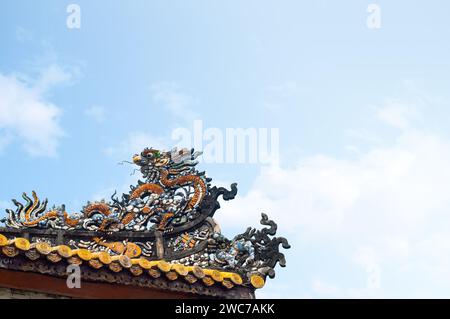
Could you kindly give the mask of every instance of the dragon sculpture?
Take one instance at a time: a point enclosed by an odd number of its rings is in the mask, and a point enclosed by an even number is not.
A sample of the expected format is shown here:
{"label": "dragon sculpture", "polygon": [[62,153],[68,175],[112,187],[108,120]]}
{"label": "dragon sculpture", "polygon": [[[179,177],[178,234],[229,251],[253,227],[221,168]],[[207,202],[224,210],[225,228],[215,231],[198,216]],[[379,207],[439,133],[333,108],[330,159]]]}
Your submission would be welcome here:
{"label": "dragon sculpture", "polygon": [[194,168],[198,162],[194,160],[202,153],[183,149],[179,151],[175,148],[170,152],[163,152],[153,149],[144,149],[140,155],[133,156],[133,162],[140,167],[144,181],[138,181],[138,186],[130,186],[131,190],[129,194],[123,194],[121,200],[113,195],[110,202],[100,201],[87,204],[80,213],[69,216],[64,205],[47,210],[48,200],[40,201],[35,192],[32,192],[32,200],[25,192],[22,196],[26,202],[25,206],[16,200],[12,200],[17,208],[15,211],[7,209],[9,217],[6,221],[7,226],[16,228],[25,227],[72,229],[82,229],[94,231],[113,232],[123,230],[144,231],[153,227],[159,230],[164,230],[170,225],[179,225],[195,218],[199,206],[207,192],[209,179],[204,176],[204,172],[199,172]]}
{"label": "dragon sculpture", "polygon": [[[75,248],[84,248],[95,252],[104,251],[117,255],[125,255],[131,258],[142,256],[152,259],[162,258],[156,255],[155,243],[158,232],[163,238],[165,251],[162,256],[168,260],[190,266],[196,266],[228,269],[242,273],[255,273],[271,277],[275,275],[274,269],[278,261],[283,268],[285,264],[285,257],[279,250],[279,245],[286,249],[290,247],[286,239],[281,237],[273,237],[276,233],[277,225],[262,213],[261,224],[270,227],[259,230],[252,228],[230,240],[222,235],[211,217],[220,206],[217,200],[220,195],[225,200],[232,200],[237,192],[236,184],[231,184],[231,191],[224,188],[211,187],[209,178],[196,169],[197,159],[201,152],[186,149],[166,151],[147,148],[132,157],[133,164],[137,165],[143,178],[130,187],[130,191],[118,198],[115,192],[109,201],[88,202],[79,213],[67,214],[64,204],[47,209],[48,199],[41,201],[33,190],[31,198],[25,192],[22,196],[25,204],[13,199],[16,210],[7,209],[7,218],[2,220],[8,228],[25,229],[52,229],[76,232],[83,231],[94,235],[85,239],[70,240],[68,244]],[[107,241],[112,234],[120,235],[121,241]]]}

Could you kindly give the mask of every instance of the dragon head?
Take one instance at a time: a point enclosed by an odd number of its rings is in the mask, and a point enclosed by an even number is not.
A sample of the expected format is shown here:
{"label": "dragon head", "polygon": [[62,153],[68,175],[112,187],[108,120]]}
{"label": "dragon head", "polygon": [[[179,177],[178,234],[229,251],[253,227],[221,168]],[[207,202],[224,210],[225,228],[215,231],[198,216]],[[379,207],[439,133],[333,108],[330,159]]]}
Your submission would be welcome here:
{"label": "dragon head", "polygon": [[175,148],[170,151],[161,151],[151,148],[146,148],[139,154],[135,154],[133,157],[133,163],[139,166],[141,171],[145,178],[151,176],[151,173],[161,169],[184,170],[195,167],[198,162],[195,159],[203,152],[194,152],[194,149],[189,150],[185,148],[179,150]]}
{"label": "dragon head", "polygon": [[135,154],[133,157],[133,162],[137,165],[141,167],[160,167],[168,165],[171,159],[170,152],[162,152],[158,150],[151,148],[145,148],[139,155]]}

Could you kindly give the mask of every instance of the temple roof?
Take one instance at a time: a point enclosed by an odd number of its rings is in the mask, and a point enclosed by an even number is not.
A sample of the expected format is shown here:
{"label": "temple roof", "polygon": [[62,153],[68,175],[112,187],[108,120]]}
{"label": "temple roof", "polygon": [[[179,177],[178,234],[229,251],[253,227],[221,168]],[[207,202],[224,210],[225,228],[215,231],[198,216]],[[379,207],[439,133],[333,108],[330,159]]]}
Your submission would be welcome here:
{"label": "temple roof", "polygon": [[134,285],[170,291],[187,292],[203,296],[232,297],[252,297],[254,290],[263,287],[267,278],[274,278],[276,263],[284,267],[286,263],[284,256],[279,250],[279,244],[284,248],[290,247],[285,238],[275,237],[277,225],[262,213],[261,224],[267,226],[260,230],[250,227],[243,233],[229,239],[222,235],[213,217],[220,206],[218,200],[220,196],[226,201],[234,199],[237,193],[237,184],[232,184],[229,189],[211,186],[211,179],[196,169],[197,163],[196,158],[202,153],[186,149],[163,152],[152,149],[146,149],[133,157],[133,163],[139,167],[142,177],[136,185],[131,185],[129,192],[118,197],[115,192],[109,201],[88,202],[79,213],[68,214],[64,205],[48,208],[48,199],[40,200],[34,191],[30,197],[26,194],[21,195],[25,203],[14,200],[15,210],[7,209],[7,217],[3,220],[5,227],[0,227],[0,246],[1,256],[0,268],[41,273],[62,277],[67,276],[66,265],[79,265],[83,269],[82,280],[98,282],[112,282],[125,285]]}

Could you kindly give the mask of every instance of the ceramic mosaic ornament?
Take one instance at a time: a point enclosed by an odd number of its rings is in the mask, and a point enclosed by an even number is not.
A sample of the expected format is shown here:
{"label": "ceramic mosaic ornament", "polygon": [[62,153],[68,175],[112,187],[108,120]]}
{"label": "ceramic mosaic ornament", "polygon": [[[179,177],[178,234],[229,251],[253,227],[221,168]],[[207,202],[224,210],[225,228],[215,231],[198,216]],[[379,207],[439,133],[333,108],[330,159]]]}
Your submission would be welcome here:
{"label": "ceramic mosaic ornament", "polygon": [[[263,287],[267,277],[274,278],[277,263],[284,267],[286,263],[284,256],[280,251],[280,245],[286,249],[290,247],[286,238],[276,237],[277,225],[263,213],[261,219],[262,229],[250,228],[231,239],[224,237],[212,217],[220,206],[217,199],[221,196],[226,201],[234,199],[237,193],[236,183],[228,189],[211,186],[211,179],[196,169],[198,163],[196,159],[202,153],[185,149],[166,152],[148,148],[133,157],[133,163],[137,165],[142,175],[142,180],[130,187],[129,193],[119,196],[112,194],[110,201],[90,202],[78,213],[68,214],[64,205],[49,208],[47,199],[41,201],[34,191],[30,197],[24,193],[22,202],[13,200],[16,209],[7,209],[7,217],[3,221],[7,227],[1,228],[0,245],[3,254],[11,258],[22,254],[31,261],[45,256],[50,263],[74,263],[87,265],[92,269],[108,268],[110,272],[118,274],[127,269],[135,277],[142,276],[157,279],[164,273],[167,281],[175,281],[182,278],[186,284],[210,287],[218,284],[221,288],[229,291],[237,287],[246,287],[252,290]],[[92,271],[91,280],[99,280]],[[189,285],[182,286],[181,290],[189,289]]]}

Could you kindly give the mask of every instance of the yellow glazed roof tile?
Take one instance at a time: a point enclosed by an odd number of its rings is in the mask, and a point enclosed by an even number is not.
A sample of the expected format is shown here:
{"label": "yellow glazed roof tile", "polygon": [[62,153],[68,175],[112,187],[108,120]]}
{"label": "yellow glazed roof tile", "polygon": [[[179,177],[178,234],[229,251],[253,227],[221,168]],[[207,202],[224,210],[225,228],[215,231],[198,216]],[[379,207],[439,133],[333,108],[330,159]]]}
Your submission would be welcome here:
{"label": "yellow glazed roof tile", "polygon": [[[130,258],[125,255],[110,255],[107,251],[97,252],[92,252],[87,249],[72,249],[65,245],[51,246],[45,242],[31,243],[26,238],[18,237],[13,239],[9,239],[0,233],[0,247],[3,247],[2,252],[7,256],[12,258],[18,255],[20,251],[27,251],[34,248],[40,254],[45,256],[54,263],[64,259],[71,263],[79,264],[84,262],[92,268],[98,269],[107,264],[111,270],[117,272],[127,268],[133,275],[138,276],[146,273],[155,278],[159,277],[158,270],[163,272],[168,279],[172,281],[180,278],[185,278],[187,282],[193,284],[199,279],[205,286],[212,286],[217,282],[229,290],[236,285],[243,285],[244,281],[240,275],[236,273],[204,268],[197,266],[187,266],[176,263],[170,263],[164,260],[149,260],[143,257],[137,258]],[[265,283],[265,279],[258,275],[254,275],[250,278],[250,282],[254,288],[262,288]],[[114,265],[110,264],[115,261]]]}

